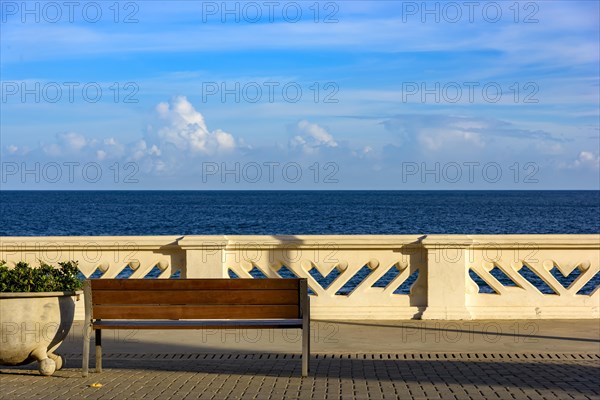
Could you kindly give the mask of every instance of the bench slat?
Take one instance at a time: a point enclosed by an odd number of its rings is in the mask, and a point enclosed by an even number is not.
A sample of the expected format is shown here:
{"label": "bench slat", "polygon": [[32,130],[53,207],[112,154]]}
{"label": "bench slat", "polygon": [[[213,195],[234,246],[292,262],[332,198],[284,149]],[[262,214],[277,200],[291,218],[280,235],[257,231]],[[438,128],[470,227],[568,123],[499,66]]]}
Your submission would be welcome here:
{"label": "bench slat", "polygon": [[258,329],[281,328],[302,328],[302,319],[264,319],[262,320],[190,320],[168,321],[123,321],[119,320],[109,321],[96,321],[93,325],[94,329],[208,329],[212,328],[217,329]]}
{"label": "bench slat", "polygon": [[90,281],[93,292],[104,290],[166,290],[170,291],[177,290],[299,290],[299,279],[92,279]]}
{"label": "bench slat", "polygon": [[110,304],[158,304],[163,305],[170,304],[175,305],[179,304],[202,305],[200,304],[251,305],[291,305],[298,304],[298,290],[231,290],[201,290],[159,291],[142,290],[131,292],[116,290],[99,290],[93,292],[93,305]]}
{"label": "bench slat", "polygon": [[256,319],[279,318],[290,318],[295,319],[299,317],[299,307],[295,305],[204,305],[169,305],[165,306],[143,305],[97,305],[93,307],[93,318],[98,319],[214,319]]}

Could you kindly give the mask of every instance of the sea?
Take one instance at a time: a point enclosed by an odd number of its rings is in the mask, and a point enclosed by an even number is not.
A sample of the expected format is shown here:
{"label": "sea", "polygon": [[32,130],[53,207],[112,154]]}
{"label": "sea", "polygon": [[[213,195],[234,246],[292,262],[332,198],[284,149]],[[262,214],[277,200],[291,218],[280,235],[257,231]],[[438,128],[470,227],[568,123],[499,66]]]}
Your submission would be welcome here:
{"label": "sea", "polygon": [[[234,191],[158,191],[0,191],[0,236],[165,235],[239,235],[416,234],[420,235],[435,234],[583,234],[600,233],[600,191]],[[600,284],[600,273],[584,288],[590,293]],[[542,292],[554,293],[540,278],[534,283]],[[576,271],[568,277],[554,275],[565,285],[576,279]],[[489,288],[481,289],[485,282],[472,275],[482,292],[489,292]],[[332,277],[317,277],[325,284],[331,283]],[[345,291],[351,291],[353,285],[350,281]]]}

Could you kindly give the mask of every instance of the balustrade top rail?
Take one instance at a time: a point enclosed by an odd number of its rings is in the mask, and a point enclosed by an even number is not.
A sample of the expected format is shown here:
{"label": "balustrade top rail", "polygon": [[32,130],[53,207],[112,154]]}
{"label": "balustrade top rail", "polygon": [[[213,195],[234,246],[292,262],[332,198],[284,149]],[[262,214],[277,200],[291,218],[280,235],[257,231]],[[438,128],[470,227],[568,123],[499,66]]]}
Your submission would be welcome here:
{"label": "balustrade top rail", "polygon": [[0,237],[0,258],[10,266],[22,260],[36,265],[40,260],[54,265],[57,261],[76,260],[82,273],[87,277],[112,278],[118,277],[167,279],[176,276],[187,278],[279,278],[294,277],[307,278],[313,301],[313,318],[395,319],[418,318],[445,319],[488,318],[599,318],[600,234],[570,235],[416,235],[287,235],[259,236],[240,235],[174,236]]}

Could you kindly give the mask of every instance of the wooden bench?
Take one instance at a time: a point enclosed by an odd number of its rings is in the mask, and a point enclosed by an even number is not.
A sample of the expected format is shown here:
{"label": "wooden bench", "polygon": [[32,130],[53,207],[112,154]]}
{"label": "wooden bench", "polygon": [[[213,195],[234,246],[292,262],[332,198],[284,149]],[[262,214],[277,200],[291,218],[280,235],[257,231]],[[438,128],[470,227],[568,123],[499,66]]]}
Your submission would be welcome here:
{"label": "wooden bench", "polygon": [[225,329],[302,328],[302,376],[308,376],[310,351],[310,310],[306,279],[94,279],[86,281],[84,286],[85,318],[82,373],[84,377],[88,376],[90,344],[92,329],[95,333],[96,357],[96,372],[102,372],[102,352],[101,329],[205,329],[210,328]]}

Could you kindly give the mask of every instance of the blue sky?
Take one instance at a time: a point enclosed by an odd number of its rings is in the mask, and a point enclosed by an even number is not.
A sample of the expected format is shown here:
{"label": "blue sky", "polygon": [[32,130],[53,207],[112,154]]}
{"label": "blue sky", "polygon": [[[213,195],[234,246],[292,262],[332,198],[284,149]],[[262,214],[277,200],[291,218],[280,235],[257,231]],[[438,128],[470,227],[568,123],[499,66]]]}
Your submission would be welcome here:
{"label": "blue sky", "polygon": [[259,2],[141,1],[77,2],[71,9],[62,2],[1,2],[1,139],[2,189],[573,189],[600,189],[600,93],[599,2],[491,2],[309,1]]}

